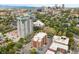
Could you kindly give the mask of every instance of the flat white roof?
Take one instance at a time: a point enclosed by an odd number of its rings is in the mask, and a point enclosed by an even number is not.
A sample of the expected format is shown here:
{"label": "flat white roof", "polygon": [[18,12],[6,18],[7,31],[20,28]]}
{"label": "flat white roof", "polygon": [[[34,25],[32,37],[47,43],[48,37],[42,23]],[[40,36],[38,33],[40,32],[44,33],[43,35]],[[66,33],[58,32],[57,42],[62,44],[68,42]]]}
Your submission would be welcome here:
{"label": "flat white roof", "polygon": [[69,39],[68,37],[64,36],[55,36],[53,37],[53,41],[55,41],[61,43],[68,45]]}
{"label": "flat white roof", "polygon": [[44,26],[44,23],[39,20],[38,20],[32,24],[36,25],[34,26]]}
{"label": "flat white roof", "polygon": [[68,50],[68,46],[57,43],[53,42],[49,48],[50,49],[57,50],[57,48],[61,48],[67,51]]}
{"label": "flat white roof", "polygon": [[47,50],[46,54],[55,54],[55,52],[48,50]]}
{"label": "flat white roof", "polygon": [[33,38],[34,41],[38,41],[36,40],[40,41],[43,39],[41,38],[44,38],[47,34],[43,32],[40,32],[36,34]]}
{"label": "flat white roof", "polygon": [[79,24],[75,25],[78,27],[79,27]]}

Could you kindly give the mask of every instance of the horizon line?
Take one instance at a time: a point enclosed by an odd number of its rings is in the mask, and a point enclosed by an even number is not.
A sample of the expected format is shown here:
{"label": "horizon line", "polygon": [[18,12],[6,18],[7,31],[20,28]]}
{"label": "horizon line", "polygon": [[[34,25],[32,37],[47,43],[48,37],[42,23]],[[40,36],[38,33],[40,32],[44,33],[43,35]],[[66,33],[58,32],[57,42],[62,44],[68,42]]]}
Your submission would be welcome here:
{"label": "horizon line", "polygon": [[[0,5],[5,6],[21,6],[34,7],[44,7],[42,6],[49,7],[54,7],[56,5],[54,4],[0,4]],[[79,8],[79,4],[64,4],[64,6],[70,8],[68,7],[73,8],[71,7],[75,8]],[[60,6],[63,4],[58,4]]]}

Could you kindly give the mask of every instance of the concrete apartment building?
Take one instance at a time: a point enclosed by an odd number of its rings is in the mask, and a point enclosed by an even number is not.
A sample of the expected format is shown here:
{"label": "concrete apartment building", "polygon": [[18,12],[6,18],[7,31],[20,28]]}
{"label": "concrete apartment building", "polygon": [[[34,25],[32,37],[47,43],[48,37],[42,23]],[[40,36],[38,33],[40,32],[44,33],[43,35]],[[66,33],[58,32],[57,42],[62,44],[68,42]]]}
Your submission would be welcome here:
{"label": "concrete apartment building", "polygon": [[46,25],[44,23],[39,20],[37,20],[37,21],[33,23],[34,27],[42,28]]}
{"label": "concrete apartment building", "polygon": [[19,37],[24,37],[33,32],[33,20],[32,22],[33,17],[32,19],[32,14],[30,13],[26,13],[22,14],[22,15],[17,17],[17,29]]}
{"label": "concrete apartment building", "polygon": [[43,32],[40,32],[36,34],[32,39],[32,47],[36,48],[40,48],[44,46],[45,44],[46,46],[48,42],[47,35],[47,34]]}
{"label": "concrete apartment building", "polygon": [[52,40],[53,41],[49,48],[48,49],[46,53],[47,54],[66,54],[68,52],[68,48],[69,38],[68,38],[65,36],[54,36]]}

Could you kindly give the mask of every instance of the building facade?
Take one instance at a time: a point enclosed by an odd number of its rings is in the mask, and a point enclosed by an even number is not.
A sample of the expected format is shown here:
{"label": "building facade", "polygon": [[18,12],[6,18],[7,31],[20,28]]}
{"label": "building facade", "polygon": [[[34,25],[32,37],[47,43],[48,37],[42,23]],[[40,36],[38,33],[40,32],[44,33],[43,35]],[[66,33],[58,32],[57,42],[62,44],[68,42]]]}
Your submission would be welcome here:
{"label": "building facade", "polygon": [[67,54],[68,52],[69,47],[68,49],[69,38],[65,36],[53,36],[52,42],[53,41],[49,48],[48,49],[46,53],[47,54],[53,54],[51,53],[56,54]]}
{"label": "building facade", "polygon": [[18,36],[20,37],[24,37],[33,32],[33,24],[32,19],[32,15],[27,13],[27,14],[22,15],[17,17],[16,20],[17,18],[17,26]]}
{"label": "building facade", "polygon": [[47,35],[48,34],[41,32],[37,33],[32,39],[32,47],[36,48],[40,48],[44,46],[42,45],[47,45],[48,42]]}

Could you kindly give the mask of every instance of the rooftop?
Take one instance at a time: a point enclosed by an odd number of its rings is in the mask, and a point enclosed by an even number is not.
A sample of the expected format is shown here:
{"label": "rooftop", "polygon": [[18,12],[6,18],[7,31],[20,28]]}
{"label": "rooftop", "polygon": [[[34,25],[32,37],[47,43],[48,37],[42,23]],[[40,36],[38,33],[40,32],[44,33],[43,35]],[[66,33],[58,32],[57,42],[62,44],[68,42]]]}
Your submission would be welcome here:
{"label": "rooftop", "polygon": [[40,32],[36,34],[33,38],[34,41],[38,41],[36,40],[40,41],[43,39],[41,38],[45,38],[43,37],[47,35],[47,34],[43,32]]}
{"label": "rooftop", "polygon": [[40,27],[44,26],[44,23],[39,20],[38,20],[32,24],[36,25],[34,26],[39,26]]}
{"label": "rooftop", "polygon": [[[49,50],[47,50],[46,54],[52,54],[52,53],[63,53],[63,52],[61,52],[61,50],[59,52],[58,48],[64,50],[64,52],[68,51],[68,42],[69,42],[69,38],[66,37],[66,36],[55,36],[53,37],[53,41],[49,48],[48,48]],[[49,51],[50,50],[50,51]]]}
{"label": "rooftop", "polygon": [[55,50],[56,52],[57,48],[61,48],[67,51],[68,50],[68,46],[57,43],[53,42],[49,48],[50,49]]}
{"label": "rooftop", "polygon": [[55,54],[55,52],[48,50],[47,50],[46,54]]}
{"label": "rooftop", "polygon": [[19,40],[19,36],[18,35],[17,30],[16,30],[9,32],[5,34],[8,38],[12,39],[14,42]]}
{"label": "rooftop", "polygon": [[79,24],[77,24],[76,27],[79,27]]}
{"label": "rooftop", "polygon": [[54,36],[53,39],[54,42],[60,43],[66,45],[68,45],[69,39],[68,37],[64,36]]}

